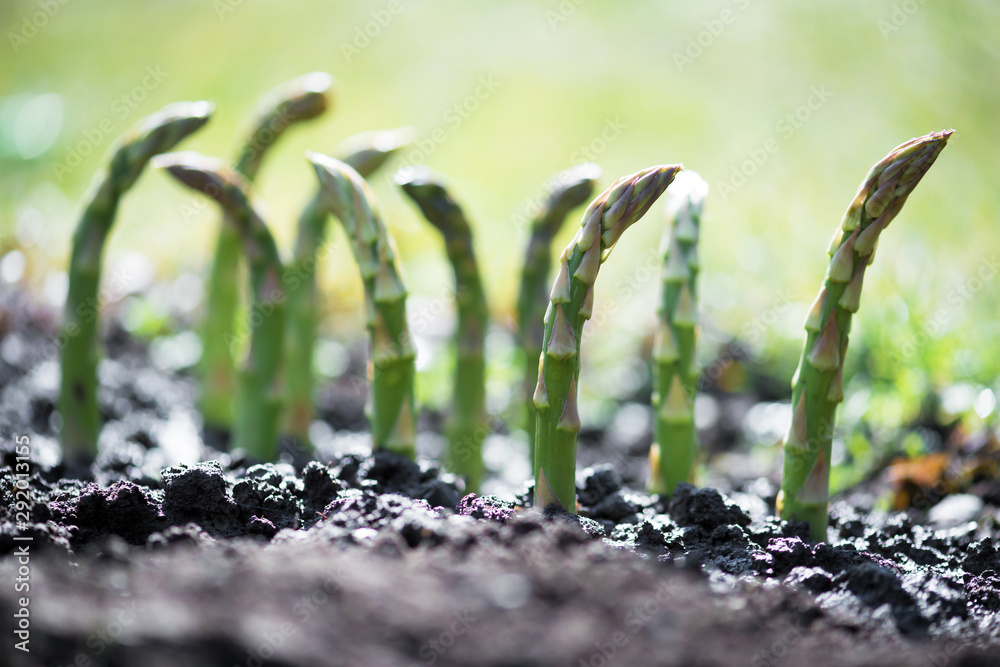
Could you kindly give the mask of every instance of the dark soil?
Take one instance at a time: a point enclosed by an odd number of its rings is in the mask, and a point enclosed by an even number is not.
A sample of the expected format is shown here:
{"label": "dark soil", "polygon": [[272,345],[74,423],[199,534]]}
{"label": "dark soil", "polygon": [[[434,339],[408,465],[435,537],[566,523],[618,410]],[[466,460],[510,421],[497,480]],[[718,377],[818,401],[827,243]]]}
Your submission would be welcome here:
{"label": "dark soil", "polygon": [[[107,420],[98,461],[88,468],[62,466],[55,440],[54,393],[59,372],[45,343],[52,321],[10,293],[0,297],[0,464],[0,614],[5,619],[0,665],[359,665],[601,666],[606,665],[1000,665],[1000,552],[997,547],[996,485],[982,484],[971,514],[955,509],[956,528],[933,529],[924,512],[873,512],[871,496],[861,493],[834,502],[828,543],[810,544],[804,528],[772,516],[775,488],[766,478],[738,483],[730,494],[684,486],[669,501],[628,488],[612,467],[589,467],[578,476],[580,516],[526,511],[528,489],[515,500],[465,496],[448,474],[386,453],[367,455],[365,436],[338,432],[310,459],[292,447],[282,464],[261,464],[205,444],[197,431],[191,379],[154,369],[143,347],[112,331],[111,358],[101,366],[101,402]],[[15,437],[31,440],[31,473],[27,480],[30,523],[17,525]],[[16,649],[15,616],[22,596],[30,597],[30,654]],[[618,436],[594,432],[580,454],[586,458]],[[30,590],[17,591],[19,560],[27,547]],[[337,419],[356,421],[360,405],[352,393]],[[334,406],[338,389],[332,384],[324,393]]]}

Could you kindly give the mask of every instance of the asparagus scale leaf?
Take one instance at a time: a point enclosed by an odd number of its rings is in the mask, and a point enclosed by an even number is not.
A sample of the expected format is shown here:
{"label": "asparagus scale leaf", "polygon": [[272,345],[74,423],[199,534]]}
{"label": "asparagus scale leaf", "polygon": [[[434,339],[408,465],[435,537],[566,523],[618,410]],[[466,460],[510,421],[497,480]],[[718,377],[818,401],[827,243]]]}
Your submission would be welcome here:
{"label": "asparagus scale leaf", "polygon": [[535,505],[543,508],[552,504],[571,512],[576,512],[575,482],[576,438],[581,426],[577,403],[582,329],[585,321],[592,316],[594,304],[594,285],[600,267],[626,229],[640,219],[665,190],[683,166],[677,165],[651,167],[620,179],[591,203],[584,213],[581,228],[562,254],[544,320],[545,328],[538,378],[533,400],[537,413],[534,467],[535,479]]}
{"label": "asparagus scale leaf", "polygon": [[[317,315],[318,298],[316,277],[318,248],[322,247],[330,211],[322,191],[318,189],[303,209],[299,216],[293,261],[286,271],[288,329],[286,338],[287,394],[286,416],[284,431],[302,443],[309,444],[308,430],[313,418],[313,398],[314,380],[312,364],[318,326]],[[343,161],[352,167],[364,178],[368,178],[396,153],[412,142],[413,130],[408,128],[360,133],[348,138],[337,148],[337,153],[344,156]]]}
{"label": "asparagus scale leaf", "polygon": [[62,422],[62,441],[65,453],[70,456],[96,454],[100,417],[97,398],[97,368],[99,357],[99,294],[104,247],[117,213],[120,199],[139,177],[149,160],[157,154],[171,150],[182,140],[205,124],[214,110],[212,103],[202,101],[172,104],[145,118],[116,144],[106,167],[95,179],[88,195],[88,201],[73,237],[69,277],[69,288],[60,340],[64,342],[61,353],[62,372],[59,405]]}
{"label": "asparagus scale leaf", "polygon": [[153,165],[164,169],[183,184],[213,199],[223,208],[225,223],[233,226],[242,242],[249,269],[251,302],[250,317],[251,337],[249,351],[239,375],[235,395],[236,417],[233,432],[233,445],[260,459],[273,461],[277,455],[278,429],[283,394],[281,368],[283,346],[285,297],[282,282],[282,265],[275,242],[260,212],[252,201],[247,180],[218,160],[194,153],[176,153],[160,156]]}
{"label": "asparagus scale leaf", "polygon": [[[232,402],[236,384],[235,345],[234,326],[239,305],[238,279],[241,259],[241,241],[237,225],[224,223],[220,225],[206,298],[206,314],[202,332],[203,351],[200,368],[203,385],[201,409],[206,426],[228,430],[232,424]],[[263,97],[249,124],[249,129],[234,164],[235,171],[251,182],[256,178],[266,154],[293,124],[315,118],[325,112],[330,105],[331,76],[322,72],[314,72],[281,85]]]}
{"label": "asparagus scale leaf", "polygon": [[677,176],[666,196],[666,211],[669,223],[664,233],[661,249],[664,257],[662,298],[658,313],[659,321],[654,344],[654,391],[652,400],[655,417],[654,440],[650,450],[650,491],[672,495],[678,483],[693,481],[697,446],[697,436],[694,417],[694,399],[699,375],[695,360],[698,318],[697,279],[699,271],[698,248],[701,214],[709,186],[695,171],[685,171]]}
{"label": "asparagus scale leaf", "polygon": [[414,388],[415,372],[415,353],[406,320],[406,290],[394,243],[377,209],[373,192],[356,170],[341,161],[316,153],[307,153],[307,157],[313,165],[328,205],[344,226],[361,273],[365,291],[366,321],[370,336],[369,380],[371,384],[370,419],[374,448],[386,448],[411,458],[415,458],[416,416]]}
{"label": "asparagus scale leaf", "polygon": [[901,210],[907,198],[936,160],[954,131],[946,129],[904,142],[873,167],[857,192],[832,240],[829,251],[831,258],[824,284],[805,321],[806,337],[798,368],[792,382],[792,420],[784,442],[784,472],[777,504],[780,517],[808,522],[812,539],[826,540],[831,449],[836,407],[844,399],[843,369],[852,317],[859,309],[861,291],[866,269],[872,263],[879,236]]}
{"label": "asparagus scale leaf", "polygon": [[456,363],[452,411],[446,428],[448,440],[446,467],[464,478],[468,492],[478,492],[484,469],[481,447],[488,432],[486,408],[486,373],[484,349],[489,316],[487,301],[474,250],[471,227],[462,209],[448,192],[443,183],[426,169],[408,168],[397,173],[397,182],[406,194],[417,204],[423,215],[443,236],[447,255],[454,271],[457,312],[456,349]]}
{"label": "asparagus scale leaf", "polygon": [[559,173],[551,179],[547,197],[537,215],[532,221],[529,241],[527,246],[517,301],[518,321],[516,339],[524,356],[525,364],[521,395],[524,406],[524,427],[529,439],[529,462],[534,460],[535,423],[536,413],[530,401],[537,379],[537,360],[541,352],[544,332],[543,317],[548,301],[548,284],[552,261],[551,245],[554,238],[562,227],[570,211],[587,202],[593,194],[594,186],[601,173],[600,167],[592,163],[584,163]]}

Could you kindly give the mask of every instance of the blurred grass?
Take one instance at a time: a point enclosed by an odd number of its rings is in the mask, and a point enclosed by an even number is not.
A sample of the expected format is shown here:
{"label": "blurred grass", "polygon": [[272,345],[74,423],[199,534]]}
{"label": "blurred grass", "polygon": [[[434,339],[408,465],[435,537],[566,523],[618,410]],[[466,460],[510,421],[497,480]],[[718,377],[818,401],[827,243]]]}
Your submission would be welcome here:
{"label": "blurred grass", "polygon": [[[997,389],[999,286],[995,274],[967,299],[953,295],[998,249],[997,145],[1000,141],[1000,4],[987,0],[952,3],[817,1],[663,3],[598,1],[412,2],[301,3],[176,1],[67,3],[25,44],[10,41],[40,9],[37,1],[5,0],[0,9],[0,228],[0,250],[26,245],[35,284],[66,265],[69,239],[81,198],[113,136],[103,137],[79,166],[56,182],[53,165],[109,118],[117,135],[144,115],[173,100],[206,98],[219,105],[213,122],[183,148],[231,157],[239,137],[237,129],[260,95],[280,82],[312,70],[330,71],[337,80],[333,114],[291,133],[265,165],[258,182],[278,239],[288,249],[299,208],[315,187],[302,151],[328,151],[351,132],[412,124],[425,144],[403,157],[447,174],[476,226],[477,245],[495,315],[509,322],[526,235],[515,225],[549,176],[584,158],[580,149],[593,145],[608,185],[615,177],[655,163],[682,161],[711,183],[702,244],[707,351],[740,333],[747,323],[772,312],[754,347],[776,374],[790,376],[801,338],[801,321],[824,273],[827,241],[868,168],[898,143],[928,131],[952,127],[959,131],[882,243],[874,270],[868,272],[852,362],[859,382],[912,395],[959,380]],[[209,206],[186,222],[180,213],[191,197],[150,170],[126,200],[109,248],[109,260],[133,249],[153,257],[160,277],[207,270],[218,218]],[[659,241],[663,220],[657,210],[626,236],[603,272],[597,307],[608,315],[591,326],[586,346],[615,345],[591,356],[613,366],[622,354],[633,354],[655,319],[656,271],[638,271]],[[398,239],[413,294],[434,298],[451,278],[437,238],[392,188],[388,172],[373,183]],[[332,225],[337,250],[322,272],[332,331],[343,337],[361,335],[360,282],[339,230]],[[167,76],[126,114],[114,101],[139,85],[151,65]],[[735,192],[721,186],[771,137],[777,146]],[[358,54],[343,51],[373,19],[373,12],[392,17]],[[465,119],[452,110],[474,94],[483,77],[500,83]],[[814,87],[832,94],[791,131],[786,117],[806,103]],[[598,140],[609,122],[626,126],[612,142]],[[35,95],[51,96],[24,111]],[[445,141],[430,140],[440,127]]]}

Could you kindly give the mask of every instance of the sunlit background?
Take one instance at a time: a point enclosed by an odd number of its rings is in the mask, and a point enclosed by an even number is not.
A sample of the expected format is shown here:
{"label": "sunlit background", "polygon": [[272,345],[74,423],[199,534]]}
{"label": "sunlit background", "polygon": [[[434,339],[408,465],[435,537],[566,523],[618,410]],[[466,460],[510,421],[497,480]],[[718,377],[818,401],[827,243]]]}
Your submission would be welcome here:
{"label": "sunlit background", "polygon": [[[958,132],[883,240],[855,324],[843,423],[866,425],[847,439],[848,461],[870,461],[878,449],[929,448],[918,431],[900,431],[926,418],[943,423],[962,417],[971,431],[993,423],[1000,366],[1000,187],[997,182],[1000,104],[1000,4],[987,0],[960,2],[829,0],[814,2],[729,0],[689,2],[383,0],[348,2],[253,0],[110,2],[3,0],[0,17],[0,284],[21,283],[55,306],[63,299],[70,237],[84,192],[114,137],[159,107],[176,100],[212,99],[218,112],[183,148],[230,158],[238,148],[241,123],[267,89],[309,71],[326,70],[336,78],[333,112],[290,132],[267,160],[257,183],[279,243],[288,252],[298,211],[316,187],[304,150],[329,151],[355,131],[410,125],[417,131],[417,144],[372,181],[402,252],[415,310],[444,295],[452,278],[439,239],[391,183],[392,172],[404,164],[425,164],[445,175],[471,218],[498,333],[492,337],[491,407],[501,411],[520,373],[502,329],[510,327],[527,229],[519,222],[530,216],[546,178],[578,162],[593,160],[604,169],[603,188],[616,177],[656,163],[683,162],[711,184],[702,234],[703,365],[717,368],[724,388],[781,400],[801,345],[801,322],[825,272],[827,242],[868,168],[901,141],[933,130],[955,128]],[[201,277],[206,276],[219,218],[210,205],[191,212],[192,196],[151,168],[126,198],[108,248],[105,277],[130,276],[115,292],[126,326],[149,339],[177,333],[171,312],[186,311],[197,321]],[[627,233],[602,271],[596,317],[585,338],[585,420],[607,420],[614,400],[634,394],[646,375],[638,356],[656,318],[658,242],[665,223],[659,206]],[[321,268],[325,336],[345,344],[362,339],[361,283],[339,229],[331,224],[332,259]],[[433,406],[447,400],[447,357],[430,346],[421,350],[421,396]],[[737,339],[750,351],[738,365],[716,362],[721,349]],[[771,440],[774,422],[761,411],[748,439]],[[337,347],[328,347],[321,362],[337,367]],[[559,248],[572,236],[575,220],[556,241]]]}

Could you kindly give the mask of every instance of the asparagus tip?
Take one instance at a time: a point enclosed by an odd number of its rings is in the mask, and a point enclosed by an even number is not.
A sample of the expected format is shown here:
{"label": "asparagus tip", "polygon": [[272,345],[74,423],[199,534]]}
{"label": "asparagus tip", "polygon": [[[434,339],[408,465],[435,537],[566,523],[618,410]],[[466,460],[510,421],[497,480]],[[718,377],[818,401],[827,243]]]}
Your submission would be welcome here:
{"label": "asparagus tip", "polygon": [[583,217],[585,226],[594,213],[601,211],[601,235],[605,258],[627,228],[642,217],[684,168],[682,164],[653,166],[619,179],[599,197],[593,201]]}
{"label": "asparagus tip", "polygon": [[574,193],[586,187],[586,194],[581,193],[578,197],[568,197],[574,200],[580,199],[579,203],[583,202],[589,194],[592,186],[602,175],[602,169],[595,163],[588,162],[576,165],[557,174],[550,178],[545,187],[551,194],[551,198],[561,197],[566,198],[570,193]]}
{"label": "asparagus tip", "polygon": [[185,136],[200,128],[209,120],[215,109],[215,104],[203,100],[191,102],[177,102],[169,104],[158,111],[146,117],[133,133],[138,136],[163,127],[176,126],[182,129]]}
{"label": "asparagus tip", "polygon": [[231,171],[225,163],[221,160],[192,151],[179,151],[159,155],[154,158],[151,163],[154,168],[166,170],[174,177],[192,189],[204,191],[214,183],[217,187],[219,183],[218,175]]}
{"label": "asparagus tip", "polygon": [[[304,156],[312,165],[320,186],[320,190],[327,205],[336,216],[344,220],[348,213],[345,207],[348,200],[333,193],[342,193],[353,190],[371,194],[367,184],[354,168],[339,160],[324,154],[311,151],[307,151]],[[362,266],[363,275],[366,269]]]}
{"label": "asparagus tip", "polygon": [[590,162],[584,162],[576,165],[562,172],[564,182],[590,180],[598,180],[602,175],[602,169],[596,163]]}
{"label": "asparagus tip", "polygon": [[[304,156],[312,165],[322,188],[340,188],[342,184],[348,184],[354,188],[369,192],[369,186],[362,176],[350,165],[333,157],[317,152],[307,151]],[[340,204],[333,207],[335,212],[339,210]]]}
{"label": "asparagus tip", "polygon": [[416,136],[416,130],[408,125],[400,128],[378,130],[362,132],[351,136],[341,142],[337,147],[336,152],[345,155],[366,149],[372,149],[387,153],[395,151],[412,144]]}
{"label": "asparagus tip", "polygon": [[153,166],[159,168],[171,168],[175,166],[184,165],[191,166],[192,168],[211,169],[223,169],[227,168],[224,162],[217,158],[199,153],[195,151],[173,151],[175,152],[166,153],[155,156],[152,161]]}
{"label": "asparagus tip", "polygon": [[312,151],[306,151],[305,156],[307,160],[311,163],[322,180],[330,176],[338,175],[349,176],[349,172],[346,169],[347,165],[337,159],[324,154]]}
{"label": "asparagus tip", "polygon": [[297,83],[302,91],[320,93],[326,92],[331,88],[333,81],[332,76],[328,73],[320,71],[316,71],[304,75],[293,81],[292,84]]}
{"label": "asparagus tip", "polygon": [[664,208],[668,219],[674,219],[683,207],[691,206],[696,213],[700,213],[709,190],[709,185],[699,173],[688,169],[677,174],[664,196],[665,200]]}
{"label": "asparagus tip", "polygon": [[447,237],[451,237],[457,234],[468,234],[468,222],[464,217],[460,206],[449,193],[445,179],[425,167],[405,167],[397,172],[394,178],[396,183],[417,205],[426,219]]}
{"label": "asparagus tip", "polygon": [[246,192],[248,188],[246,179],[219,159],[191,151],[181,151],[159,155],[152,161],[154,168],[163,169],[180,182],[190,188],[200,192],[215,200],[227,211],[237,211],[245,205],[245,201],[236,201],[243,198],[234,192]]}
{"label": "asparagus tip", "polygon": [[400,128],[365,132],[350,136],[339,144],[335,150],[335,154],[342,156],[342,160],[354,168],[362,177],[368,177],[378,169],[396,153],[411,144],[415,138],[415,130],[409,126]]}
{"label": "asparagus tip", "polygon": [[533,220],[534,234],[540,238],[552,237],[563,223],[569,211],[589,201],[592,196],[595,183],[603,175],[600,167],[593,163],[582,163],[554,175],[545,182],[544,189],[546,200],[541,214]]}
{"label": "asparagus tip", "polygon": [[585,203],[592,195],[594,183],[602,177],[602,170],[597,164],[588,162],[579,164],[555,175],[547,184],[546,188],[550,193],[550,202],[559,203],[568,210]]}
{"label": "asparagus tip", "polygon": [[402,168],[397,171],[394,177],[395,183],[408,193],[425,192],[430,192],[431,190],[444,191],[445,185],[443,178],[428,168],[423,166],[408,166]]}
{"label": "asparagus tip", "polygon": [[329,94],[334,80],[328,73],[318,71],[304,75],[280,85],[264,96],[259,103],[258,109],[263,113],[270,113],[272,109],[281,108],[289,122],[314,118],[325,112],[330,106]]}

